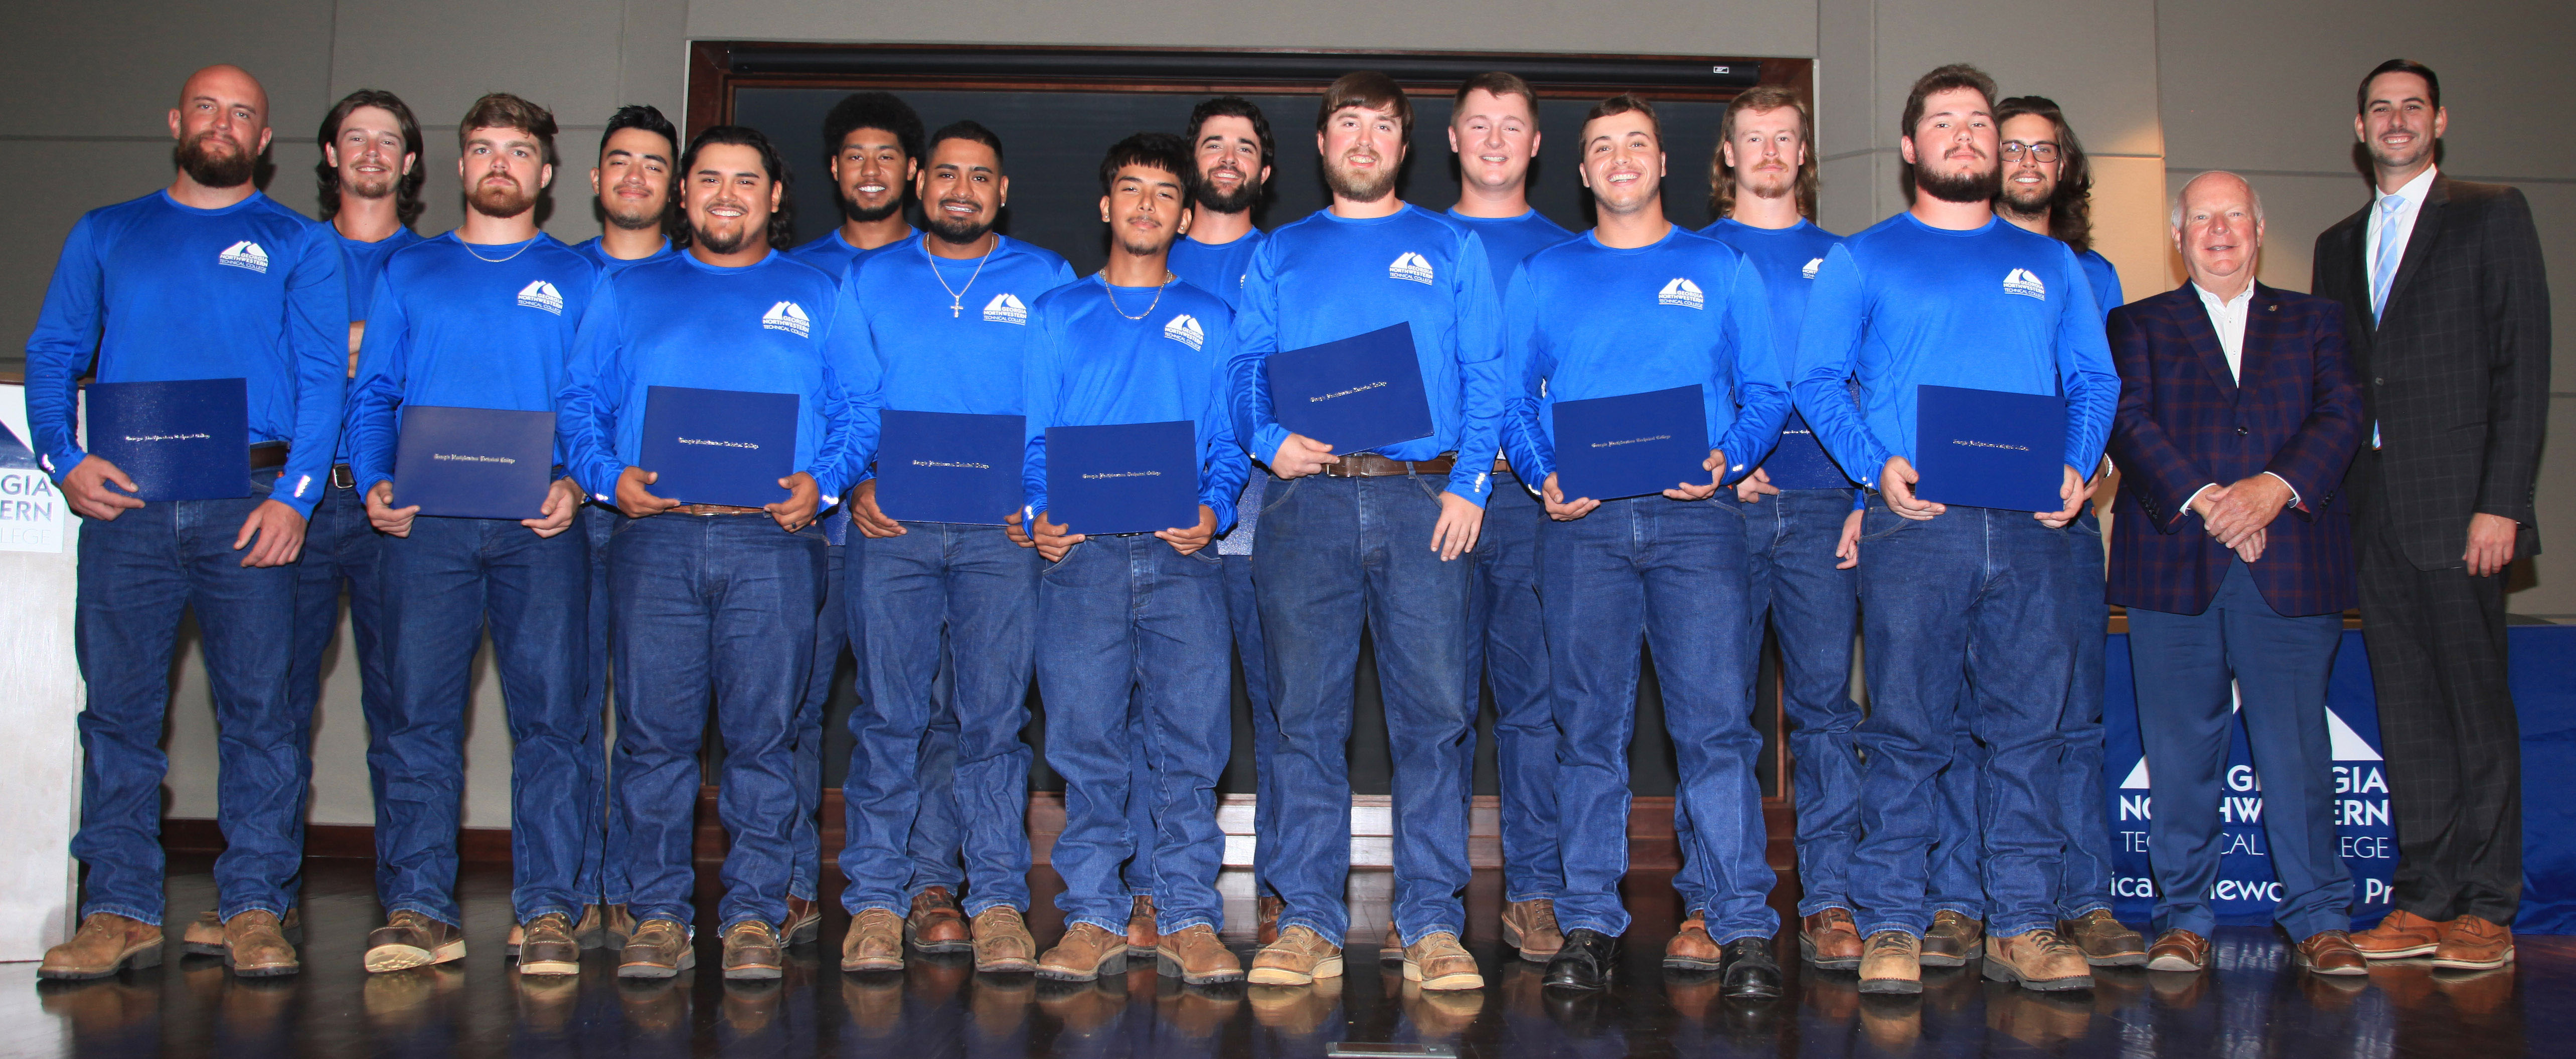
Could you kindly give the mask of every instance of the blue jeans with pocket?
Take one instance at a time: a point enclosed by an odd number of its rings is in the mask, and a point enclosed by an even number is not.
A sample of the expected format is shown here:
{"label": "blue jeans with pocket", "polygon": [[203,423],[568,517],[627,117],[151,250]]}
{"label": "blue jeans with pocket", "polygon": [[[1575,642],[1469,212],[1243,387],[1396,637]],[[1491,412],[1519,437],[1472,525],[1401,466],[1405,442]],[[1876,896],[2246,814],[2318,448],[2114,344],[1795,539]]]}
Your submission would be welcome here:
{"label": "blue jeans with pocket", "polygon": [[[596,503],[586,503],[577,519],[588,549],[590,595],[587,611],[586,639],[585,714],[599,719],[605,733],[614,722],[610,704],[612,627],[616,608],[610,592],[609,546],[617,525],[627,520],[621,512]],[[625,905],[629,899],[627,822],[611,768],[616,753],[613,738],[606,738],[604,752],[591,758],[584,780],[583,818],[593,822],[594,833],[585,850],[584,890],[606,905]]]}
{"label": "blue jeans with pocket", "polygon": [[717,809],[732,844],[721,869],[720,930],[748,921],[782,922],[793,869],[794,816],[799,805],[791,721],[806,686],[826,564],[825,543],[817,528],[786,534],[768,514],[687,515],[666,513],[621,523],[611,545],[612,586],[618,610],[615,632],[619,731],[615,772],[630,834],[630,909],[636,918],[692,922],[694,814],[701,782],[700,754],[712,703],[714,726],[725,746]]}
{"label": "blue jeans with pocket", "polygon": [[800,800],[794,824],[795,861],[789,891],[791,896],[809,901],[817,899],[820,855],[819,814],[822,789],[821,768],[824,714],[828,704],[840,657],[851,642],[845,608],[841,601],[846,546],[826,544],[826,573],[822,582],[824,603],[817,616],[810,677],[792,719],[797,791]]}
{"label": "blue jeans with pocket", "polygon": [[[1512,473],[1498,471],[1493,478],[1469,586],[1467,667],[1464,692],[1470,717],[1480,712],[1483,686],[1491,684],[1496,708],[1497,783],[1505,900],[1512,902],[1556,898],[1563,879],[1558,844],[1557,729],[1552,698],[1546,630],[1540,605],[1539,558],[1541,527],[1548,520],[1541,504]],[[1467,746],[1472,779],[1474,745]]]}
{"label": "blue jeans with pocket", "polygon": [[2066,709],[2058,730],[2064,742],[2059,761],[2060,802],[2067,839],[2059,888],[2059,917],[2069,919],[2112,907],[2112,840],[2102,775],[2104,756],[2103,703],[2108,614],[2103,536],[2098,521],[2090,508],[2064,531],[2070,551],[2071,574],[2065,581],[2067,615],[2076,650]]}
{"label": "blue jeans with pocket", "polygon": [[[361,710],[365,725],[372,804],[383,804],[381,777],[390,760],[382,736],[389,699],[389,678],[383,658],[378,559],[382,536],[371,527],[359,492],[335,485],[325,490],[307,524],[303,551],[297,563],[293,655],[289,686],[295,710],[310,718],[320,699],[323,661],[339,628],[341,594],[346,590],[352,637],[347,657],[359,673]],[[379,893],[392,891],[392,866],[380,860],[375,870]],[[307,785],[311,774],[311,755],[303,757]]]}
{"label": "blue jeans with pocket", "polygon": [[1853,734],[1863,715],[1850,690],[1854,640],[1858,625],[1858,569],[1837,569],[1836,547],[1852,506],[1852,489],[1797,489],[1742,506],[1748,558],[1747,660],[1743,673],[1751,696],[1766,624],[1776,632],[1781,658],[1796,811],[1798,873],[1804,894],[1797,907],[1802,917],[1833,908],[1850,909],[1846,875],[1857,829],[1860,766]]}

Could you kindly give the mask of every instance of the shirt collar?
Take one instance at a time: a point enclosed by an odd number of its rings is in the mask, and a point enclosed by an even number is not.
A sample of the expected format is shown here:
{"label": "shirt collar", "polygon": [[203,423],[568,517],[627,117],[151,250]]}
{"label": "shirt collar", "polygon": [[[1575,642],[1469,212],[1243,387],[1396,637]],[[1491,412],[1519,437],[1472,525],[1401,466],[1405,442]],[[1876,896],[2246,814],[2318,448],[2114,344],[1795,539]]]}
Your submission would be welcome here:
{"label": "shirt collar", "polygon": [[2235,297],[2222,302],[2219,298],[2207,289],[2192,281],[2191,285],[2203,303],[2212,311],[2239,309],[2248,304],[2257,284],[2250,283]]}
{"label": "shirt collar", "polygon": [[[2428,166],[2426,170],[2391,194],[2410,208],[2419,205],[2429,193],[2429,187],[2438,174],[2438,166]],[[2383,199],[2391,196],[2379,196]]]}

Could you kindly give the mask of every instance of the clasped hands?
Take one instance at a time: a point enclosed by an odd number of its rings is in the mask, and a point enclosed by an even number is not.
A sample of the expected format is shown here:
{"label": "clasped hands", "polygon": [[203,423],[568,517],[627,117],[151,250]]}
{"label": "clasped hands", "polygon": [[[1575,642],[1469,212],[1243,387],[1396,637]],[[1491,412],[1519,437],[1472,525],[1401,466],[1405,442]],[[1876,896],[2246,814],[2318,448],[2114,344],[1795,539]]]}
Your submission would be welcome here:
{"label": "clasped hands", "polygon": [[2229,485],[2206,487],[2191,500],[2191,509],[2201,517],[2204,529],[2248,564],[2258,560],[2266,547],[2268,525],[2293,499],[2292,489],[2281,478],[2267,473],[2258,473]]}

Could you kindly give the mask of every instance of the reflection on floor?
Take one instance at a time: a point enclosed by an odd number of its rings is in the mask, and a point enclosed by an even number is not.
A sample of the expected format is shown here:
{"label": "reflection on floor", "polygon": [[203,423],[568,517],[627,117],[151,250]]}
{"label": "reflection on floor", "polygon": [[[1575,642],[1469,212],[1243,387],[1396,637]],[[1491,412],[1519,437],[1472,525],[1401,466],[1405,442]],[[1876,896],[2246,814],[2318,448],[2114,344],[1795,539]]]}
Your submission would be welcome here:
{"label": "reflection on floor", "polygon": [[[100,983],[33,985],[33,964],[0,965],[0,1055],[192,1055],[843,1056],[951,1057],[1318,1056],[1334,1041],[1435,1043],[1472,1056],[1971,1056],[2038,1053],[2060,1056],[2513,1056],[2576,1052],[2576,940],[2522,938],[2518,968],[2480,974],[2436,973],[2420,962],[2379,965],[2367,979],[2321,979],[2288,968],[2285,948],[2268,929],[2222,929],[2213,973],[2191,977],[2121,969],[2100,973],[2091,993],[2044,995],[1979,980],[1976,967],[1929,973],[1921,998],[1861,997],[1852,975],[1799,968],[1792,934],[1780,947],[1792,995],[1766,1006],[1726,1002],[1706,978],[1665,975],[1655,960],[1676,919],[1666,874],[1637,872],[1628,887],[1637,918],[1617,987],[1601,995],[1571,998],[1539,989],[1537,967],[1504,955],[1492,924],[1500,902],[1494,872],[1480,872],[1470,895],[1470,946],[1485,964],[1492,988],[1464,995],[1423,993],[1367,958],[1384,927],[1386,875],[1355,874],[1351,975],[1311,989],[1184,988],[1145,969],[1083,985],[974,974],[965,961],[917,957],[903,974],[842,976],[831,944],[797,949],[783,982],[731,983],[714,974],[714,938],[701,935],[700,970],[652,984],[616,980],[609,954],[592,953],[578,979],[521,979],[500,956],[508,915],[506,870],[469,865],[461,889],[471,954],[458,964],[373,977],[358,970],[364,934],[378,916],[366,862],[308,861],[306,973],[286,979],[236,980],[212,957],[186,957]],[[174,862],[169,917],[176,923],[212,901],[203,860]],[[1061,923],[1042,906],[1057,883],[1041,868],[1033,929],[1050,941]],[[844,920],[832,916],[824,937],[837,939]]]}

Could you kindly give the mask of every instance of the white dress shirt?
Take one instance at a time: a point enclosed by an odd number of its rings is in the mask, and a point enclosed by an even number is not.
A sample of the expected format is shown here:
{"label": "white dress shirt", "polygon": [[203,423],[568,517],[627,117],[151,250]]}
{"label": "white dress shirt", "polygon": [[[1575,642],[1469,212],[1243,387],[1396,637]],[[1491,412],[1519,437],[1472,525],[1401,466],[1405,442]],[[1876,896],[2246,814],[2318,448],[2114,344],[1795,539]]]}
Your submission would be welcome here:
{"label": "white dress shirt", "polygon": [[[2249,281],[2236,297],[2224,301],[2194,281],[2192,286],[2210,316],[2210,322],[2219,340],[2232,381],[2242,383],[2242,351],[2248,313],[2255,284]],[[2272,474],[2291,492],[2289,507],[2303,503],[2295,487],[2276,474]],[[2185,510],[2189,511],[2202,493],[2220,486],[2213,482],[2198,490],[2186,501]]]}
{"label": "white dress shirt", "polygon": [[[2388,196],[2377,196],[2374,200],[2374,208],[2369,211],[2364,239],[2365,258],[2364,273],[2365,279],[2376,274],[2380,257],[2380,243],[2384,225],[2394,223],[2401,226],[2390,248],[2401,262],[2411,238],[2411,233],[2433,181],[2437,175],[2437,167],[2430,167]],[[2377,201],[2391,196],[2398,198],[2401,204],[2392,216],[2379,206]]]}

